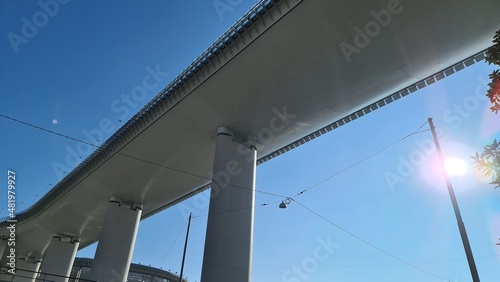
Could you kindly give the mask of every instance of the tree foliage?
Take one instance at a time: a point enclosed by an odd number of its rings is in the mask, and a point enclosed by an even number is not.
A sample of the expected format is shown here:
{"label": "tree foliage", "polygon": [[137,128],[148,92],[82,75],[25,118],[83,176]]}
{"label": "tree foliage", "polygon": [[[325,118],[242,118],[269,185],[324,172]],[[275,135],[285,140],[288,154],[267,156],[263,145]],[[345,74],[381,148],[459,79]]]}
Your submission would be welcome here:
{"label": "tree foliage", "polygon": [[500,111],[500,69],[499,69],[492,71],[494,72],[489,75],[490,80],[492,81],[487,85],[491,88],[489,88],[486,96],[489,98],[492,105],[490,108],[492,112],[497,113]]}
{"label": "tree foliage", "polygon": [[[496,69],[488,76],[492,81],[488,84],[489,88],[486,95],[489,98],[492,105],[491,109],[493,113],[498,113],[500,110],[500,69]],[[495,34],[493,38],[493,46],[489,48],[486,52],[486,56],[485,60],[490,64],[494,64],[500,67],[500,28]]]}
{"label": "tree foliage", "polygon": [[[471,157],[474,161],[475,167],[483,173],[487,177],[491,176],[492,180],[491,184],[495,185],[495,188],[500,187],[500,143],[495,139],[492,144],[484,146],[484,150],[481,154],[477,153]],[[500,111],[500,69],[495,69],[488,77],[492,80],[488,85],[489,88],[486,95],[489,99],[492,105],[489,109],[496,114]],[[493,46],[486,51],[486,56],[485,60],[490,64],[494,64],[500,67],[500,28],[495,34],[493,38]]]}
{"label": "tree foliage", "polygon": [[500,187],[500,143],[495,139],[491,145],[484,146],[484,150],[481,154],[477,153],[470,157],[474,160],[475,166],[477,169],[482,171],[487,178],[491,176],[493,181],[489,183],[494,184],[496,188]]}

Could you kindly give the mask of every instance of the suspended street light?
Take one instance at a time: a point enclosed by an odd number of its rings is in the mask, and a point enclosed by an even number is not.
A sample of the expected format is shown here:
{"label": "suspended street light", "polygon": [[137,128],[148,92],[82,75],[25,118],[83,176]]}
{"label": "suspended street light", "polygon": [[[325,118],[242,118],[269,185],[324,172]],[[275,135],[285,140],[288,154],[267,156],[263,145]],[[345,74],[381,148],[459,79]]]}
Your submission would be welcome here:
{"label": "suspended street light", "polygon": [[287,205],[290,204],[291,200],[292,199],[288,198],[286,199],[279,204],[279,208],[283,209],[287,208]]}

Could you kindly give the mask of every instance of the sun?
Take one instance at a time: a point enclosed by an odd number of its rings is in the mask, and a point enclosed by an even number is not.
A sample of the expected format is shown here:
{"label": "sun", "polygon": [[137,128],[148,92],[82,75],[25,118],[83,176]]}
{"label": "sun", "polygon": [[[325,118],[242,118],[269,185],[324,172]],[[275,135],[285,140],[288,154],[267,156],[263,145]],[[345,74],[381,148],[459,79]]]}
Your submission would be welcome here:
{"label": "sun", "polygon": [[461,159],[455,158],[450,158],[445,161],[445,168],[447,172],[450,176],[455,175],[460,176],[458,175],[463,175],[467,170],[467,165],[465,161]]}

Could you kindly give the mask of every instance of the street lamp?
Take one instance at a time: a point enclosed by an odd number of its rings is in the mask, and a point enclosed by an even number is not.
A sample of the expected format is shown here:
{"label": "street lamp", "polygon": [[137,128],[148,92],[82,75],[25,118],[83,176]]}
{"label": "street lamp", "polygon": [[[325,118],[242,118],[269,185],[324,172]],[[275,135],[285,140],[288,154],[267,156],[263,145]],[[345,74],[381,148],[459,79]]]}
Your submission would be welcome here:
{"label": "street lamp", "polygon": [[[480,281],[475,263],[469,241],[467,235],[464,223],[463,222],[454,191],[451,182],[450,178],[448,174],[444,169],[442,169],[452,204],[455,214],[459,230],[464,248],[468,262],[473,282],[478,282]],[[430,127],[438,155],[441,163],[441,167],[444,168],[444,160],[435,129],[432,118],[428,118],[429,125]]]}
{"label": "street lamp", "polygon": [[279,208],[283,209],[287,208],[288,204],[290,204],[291,200],[292,199],[288,198],[286,199],[279,204]]}
{"label": "street lamp", "polygon": [[192,213],[190,213],[188,221],[188,224],[187,229],[185,242],[183,254],[182,260],[180,273],[179,278],[179,282],[182,282],[183,273],[184,269],[184,265],[185,261],[187,247],[189,234],[190,226],[192,217]]}

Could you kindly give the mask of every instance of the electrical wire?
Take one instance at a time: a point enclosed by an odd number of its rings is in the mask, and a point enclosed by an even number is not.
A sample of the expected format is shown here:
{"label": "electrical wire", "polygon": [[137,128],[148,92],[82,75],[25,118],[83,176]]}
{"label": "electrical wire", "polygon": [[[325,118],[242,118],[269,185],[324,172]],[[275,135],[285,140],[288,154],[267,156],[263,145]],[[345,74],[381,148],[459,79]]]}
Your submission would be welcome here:
{"label": "electrical wire", "polygon": [[323,216],[294,199],[291,199],[291,200],[318,217],[330,224],[349,235],[356,239],[377,250],[380,252],[397,260],[404,264],[405,264],[420,271],[430,275],[439,279],[441,279],[441,281],[446,281],[450,282],[450,281],[423,269],[412,264],[376,246],[360,237],[349,231],[336,224],[325,217]]}
{"label": "electrical wire", "polygon": [[[362,163],[406,139],[413,135],[424,132],[429,131],[429,129],[425,130],[419,130],[428,123],[427,121],[411,133],[385,147],[375,152],[326,178],[303,190],[292,197],[287,196],[255,189],[255,192],[285,199],[292,199],[299,196],[312,189],[333,178]],[[223,183],[211,178],[193,173],[156,163],[119,152],[116,154],[132,159],[166,169],[207,180],[220,185],[227,185],[227,183]],[[0,114],[1,117],[11,120],[36,129],[65,138],[82,143],[95,147],[97,146],[88,142],[38,126],[20,120],[15,118]],[[252,188],[232,184],[228,187],[248,190],[252,190]]]}
{"label": "electrical wire", "polygon": [[160,264],[161,267],[175,244],[177,241],[180,235],[188,223],[188,221],[187,219],[183,226],[180,230],[176,237],[176,238],[168,250],[163,259],[161,263]]}
{"label": "electrical wire", "polygon": [[[288,197],[263,191],[256,190],[256,192],[262,193],[273,196],[290,199],[302,207],[340,230],[373,248],[386,255],[400,262],[443,281],[450,281],[423,269],[412,264],[380,248],[329,220],[323,216],[297,201],[292,197]],[[429,122],[425,122],[421,126],[411,133],[383,148],[375,152],[345,168],[340,171],[304,190],[295,195],[294,197],[299,196],[308,191],[316,187],[334,177],[373,157],[408,138],[416,134],[429,131],[429,129],[425,130],[419,130]],[[152,162],[128,155],[119,153],[121,155],[157,166],[193,176],[203,178],[218,183],[218,182],[212,179],[177,169],[158,164]],[[199,218],[217,214],[222,214],[247,209],[254,207],[266,206],[277,203],[280,201],[265,203],[249,207],[245,207],[228,211],[210,213],[205,215],[192,216],[192,218]],[[184,228],[185,224],[177,236],[173,244],[167,253],[161,264],[161,266]],[[250,190],[252,188],[242,187],[244,186],[231,185],[231,187],[241,188]],[[46,130],[49,132],[54,133],[63,137],[67,137],[67,136]],[[70,137],[70,139],[88,144],[90,144]],[[44,130],[43,128],[35,127],[36,128]]]}
{"label": "electrical wire", "polygon": [[[388,256],[420,271],[444,281],[449,281],[412,264],[395,256],[354,234],[329,220],[323,216],[297,201],[297,200],[293,198],[299,196],[338,175],[367,160],[408,138],[413,135],[427,131],[429,130],[419,130],[428,123],[426,122],[416,130],[402,138],[360,160],[323,180],[301,191],[293,197],[288,197],[269,192],[254,190],[257,192],[269,195],[288,199],[293,201],[305,209],[342,231],[362,242]],[[98,146],[82,140],[44,128],[10,117],[2,114],[0,114],[1,117],[17,122],[36,129],[40,130],[65,138],[95,147],[99,147]],[[173,168],[121,153],[117,154],[139,161],[192,176],[202,178],[216,183],[221,184],[213,179],[185,171]],[[237,211],[254,207],[265,206],[278,202],[265,203],[253,206],[236,209],[228,211],[211,213],[204,215],[194,216],[194,218]],[[162,265],[178,239],[187,222],[186,221],[173,243],[167,252],[160,265]],[[232,187],[253,190],[251,188],[235,185],[229,185]]]}
{"label": "electrical wire", "polygon": [[263,203],[261,204],[235,209],[230,210],[226,211],[218,212],[214,212],[202,215],[194,216],[192,217],[193,219],[196,218],[206,217],[211,215],[228,213],[241,210],[247,209],[264,206],[267,206],[281,202],[279,201],[275,201],[273,202]]}
{"label": "electrical wire", "polygon": [[[286,199],[297,197],[312,189],[354,167],[373,157],[378,154],[399,143],[413,135],[424,132],[429,131],[429,129],[425,130],[419,130],[429,122],[425,121],[418,129],[400,139],[360,160],[330,176],[303,190],[292,197],[277,194],[255,189],[255,192]],[[228,183],[223,183],[211,178],[199,175],[193,173],[170,167],[132,156],[118,152],[117,154],[139,161],[181,173],[211,181],[214,183],[226,185]],[[27,122],[25,122],[15,118],[0,114],[1,117],[14,121],[33,128],[41,130],[58,136],[89,145],[97,148],[98,146],[76,138],[37,126]],[[249,190],[252,190],[252,188],[232,184],[231,187]]]}
{"label": "electrical wire", "polygon": [[1,114],[0,113],[0,117],[2,117],[25,125],[39,130],[43,131],[65,138],[82,143],[95,147],[99,147],[95,145],[79,139],[72,137],[44,128],[37,126],[33,124],[29,123]]}
{"label": "electrical wire", "polygon": [[272,196],[282,198],[286,198],[287,196],[259,190],[239,185],[224,183],[226,182],[221,182],[211,178],[199,175],[181,170],[173,168],[159,164],[139,158],[121,153],[117,153],[120,155],[131,158],[135,160],[147,163],[156,166],[174,171],[192,176],[207,180],[209,180],[213,183],[215,183],[221,185],[226,185],[229,187],[233,188],[237,188],[252,191],[250,190],[255,190],[255,192]]}
{"label": "electrical wire", "polygon": [[430,130],[431,129],[423,130],[419,130],[429,122],[425,122],[425,123],[421,125],[421,126],[411,133],[396,141],[375,152],[360,160],[343,169],[328,177],[305,189],[290,198],[293,198],[299,196],[312,189],[333,178],[362,163],[395,145],[412,136],[419,133],[425,132]]}
{"label": "electrical wire", "polygon": [[[216,183],[220,185],[229,185],[226,183],[220,182],[214,179],[205,176],[199,175],[193,173],[170,167],[132,156],[118,152],[117,154],[126,157],[139,161],[170,170],[188,175],[207,180],[209,180],[213,183]],[[42,131],[62,137],[68,139],[85,144],[92,146],[96,148],[100,146],[98,146],[90,143],[67,135],[63,134],[26,122],[1,114],[0,116],[5,118]],[[255,189],[255,192],[281,198],[286,198],[287,196],[277,194],[259,190]],[[232,188],[238,188],[248,190],[253,190],[252,188],[246,187],[239,185],[230,184],[229,186]]]}

